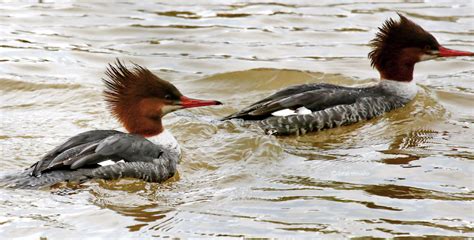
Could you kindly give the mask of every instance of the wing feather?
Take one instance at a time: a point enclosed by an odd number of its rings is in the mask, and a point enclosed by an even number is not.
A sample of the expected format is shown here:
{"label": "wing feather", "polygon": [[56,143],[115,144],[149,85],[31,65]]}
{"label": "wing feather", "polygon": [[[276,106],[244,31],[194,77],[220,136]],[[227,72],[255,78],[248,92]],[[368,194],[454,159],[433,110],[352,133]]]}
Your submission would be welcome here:
{"label": "wing feather", "polygon": [[329,84],[308,84],[304,85],[293,86],[279,91],[249,106],[238,112],[224,118],[224,120],[236,118],[240,118],[246,120],[261,120],[272,116],[272,113],[282,110],[288,109],[293,110],[303,107],[314,112],[331,107],[344,104],[351,104],[356,101],[362,91],[366,93],[369,88],[353,88],[340,86]]}
{"label": "wing feather", "polygon": [[98,167],[98,163],[108,160],[117,161],[123,160],[126,162],[139,162],[137,161],[149,162],[160,157],[162,151],[161,147],[151,142],[145,138],[139,135],[124,133],[117,131],[109,131],[107,132],[95,131],[80,134],[70,139],[65,143],[52,151],[55,154],[49,154],[48,158],[44,158],[34,165],[33,175],[38,176],[42,173],[54,170],[75,170],[81,168],[85,168]]}
{"label": "wing feather", "polygon": [[48,168],[51,164],[54,159],[61,155],[62,155],[59,159],[76,154],[75,151],[82,151],[82,149],[88,146],[92,142],[103,139],[103,138],[121,132],[113,130],[93,130],[82,133],[70,138],[64,143],[55,148],[47,153],[42,159],[31,166],[33,168],[32,173],[33,176],[39,176],[44,169]]}

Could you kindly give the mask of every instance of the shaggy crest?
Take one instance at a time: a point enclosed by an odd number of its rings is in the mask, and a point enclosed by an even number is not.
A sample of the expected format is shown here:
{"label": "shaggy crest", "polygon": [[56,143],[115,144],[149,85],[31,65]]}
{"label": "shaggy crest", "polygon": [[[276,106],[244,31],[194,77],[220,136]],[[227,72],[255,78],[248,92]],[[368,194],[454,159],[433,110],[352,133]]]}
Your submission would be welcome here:
{"label": "shaggy crest", "polygon": [[404,16],[398,13],[397,13],[401,20],[397,21],[392,19],[388,19],[379,30],[374,39],[370,41],[370,45],[373,49],[368,56],[370,58],[372,67],[376,67],[378,69],[388,63],[392,57],[398,53],[404,48],[419,48],[425,50],[436,50],[439,48],[439,44],[435,38],[421,27]]}
{"label": "shaggy crest", "polygon": [[178,100],[182,95],[177,88],[170,83],[160,78],[147,69],[136,64],[131,71],[126,67],[117,59],[115,66],[110,64],[107,69],[106,74],[108,78],[102,80],[107,88],[104,91],[104,96],[110,110],[119,120],[123,121],[123,117],[130,114],[131,109],[133,105],[137,104],[142,100],[148,98],[162,98],[168,100]]}

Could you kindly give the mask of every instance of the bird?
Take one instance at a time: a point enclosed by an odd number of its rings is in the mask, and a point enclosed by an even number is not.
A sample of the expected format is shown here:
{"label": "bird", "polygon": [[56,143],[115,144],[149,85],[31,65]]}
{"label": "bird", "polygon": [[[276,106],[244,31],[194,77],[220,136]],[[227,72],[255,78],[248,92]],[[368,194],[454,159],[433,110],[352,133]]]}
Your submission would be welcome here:
{"label": "bird", "polygon": [[117,59],[116,64],[109,64],[103,81],[105,88],[103,95],[111,114],[122,124],[126,132],[115,130],[92,130],[81,133],[72,137],[47,153],[38,161],[21,172],[7,175],[0,178],[0,186],[15,188],[39,188],[48,187],[60,182],[83,182],[93,179],[104,179],[109,180],[127,177],[140,179],[149,182],[162,182],[173,176],[177,170],[177,163],[181,156],[181,151],[177,140],[163,127],[162,118],[169,113],[182,109],[223,104],[215,100],[202,100],[189,98],[183,95],[173,84],[158,77],[146,68],[136,64],[131,68],[127,67]]}
{"label": "bird", "polygon": [[314,83],[291,86],[278,91],[273,94],[246,107],[239,111],[225,117],[221,120],[240,119],[258,125],[266,134],[275,135],[299,135],[311,132],[343,126],[374,118],[392,110],[402,107],[414,99],[417,93],[417,87],[413,80],[414,65],[419,62],[441,57],[474,56],[473,52],[453,50],[440,45],[434,36],[420,26],[401,14],[398,20],[391,18],[385,21],[369,44],[372,49],[368,55],[372,65],[380,74],[380,80],[377,84],[365,87],[350,87],[324,83]]}

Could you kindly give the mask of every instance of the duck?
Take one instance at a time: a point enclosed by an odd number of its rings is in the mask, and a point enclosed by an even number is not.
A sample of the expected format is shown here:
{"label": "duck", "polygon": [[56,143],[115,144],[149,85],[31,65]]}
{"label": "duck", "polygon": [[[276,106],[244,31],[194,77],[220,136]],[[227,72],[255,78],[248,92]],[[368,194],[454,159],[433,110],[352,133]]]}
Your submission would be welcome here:
{"label": "duck", "polygon": [[0,177],[0,186],[15,188],[26,188],[31,189],[49,187],[61,182],[77,182],[81,183],[94,179],[112,180],[122,178],[135,178],[150,182],[162,182],[172,177],[176,173],[178,160],[182,157],[179,144],[172,134],[164,129],[162,122],[164,116],[177,110],[223,104],[216,100],[203,100],[186,97],[171,83],[158,77],[146,68],[136,64],[130,68],[125,65],[118,59],[115,64],[109,64],[103,81],[105,88],[103,96],[111,113],[127,131],[120,131],[112,129],[100,130],[91,130],[75,135],[45,154],[41,159],[22,171]]}
{"label": "duck", "polygon": [[242,109],[221,119],[225,120],[239,119],[258,125],[266,134],[275,135],[298,135],[348,125],[367,120],[380,116],[395,109],[401,108],[414,99],[417,94],[418,89],[413,79],[414,65],[419,62],[444,57],[473,56],[474,52],[454,50],[444,47],[438,42],[434,36],[417,24],[401,14],[398,20],[391,18],[385,21],[369,44],[372,49],[368,55],[372,66],[379,72],[380,80],[375,84],[363,87],[352,87],[323,83],[314,83],[291,86],[278,91]]}

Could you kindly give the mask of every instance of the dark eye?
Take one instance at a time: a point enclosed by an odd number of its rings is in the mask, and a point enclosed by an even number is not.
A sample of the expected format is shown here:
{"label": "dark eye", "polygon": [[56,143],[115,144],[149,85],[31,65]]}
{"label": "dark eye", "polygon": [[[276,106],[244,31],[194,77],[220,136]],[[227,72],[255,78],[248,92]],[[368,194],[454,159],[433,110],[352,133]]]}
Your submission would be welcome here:
{"label": "dark eye", "polygon": [[172,96],[170,94],[166,94],[168,95],[165,95],[165,99],[170,100],[172,99]]}
{"label": "dark eye", "polygon": [[424,50],[424,51],[428,51],[432,50],[432,47],[429,45],[425,45]]}

